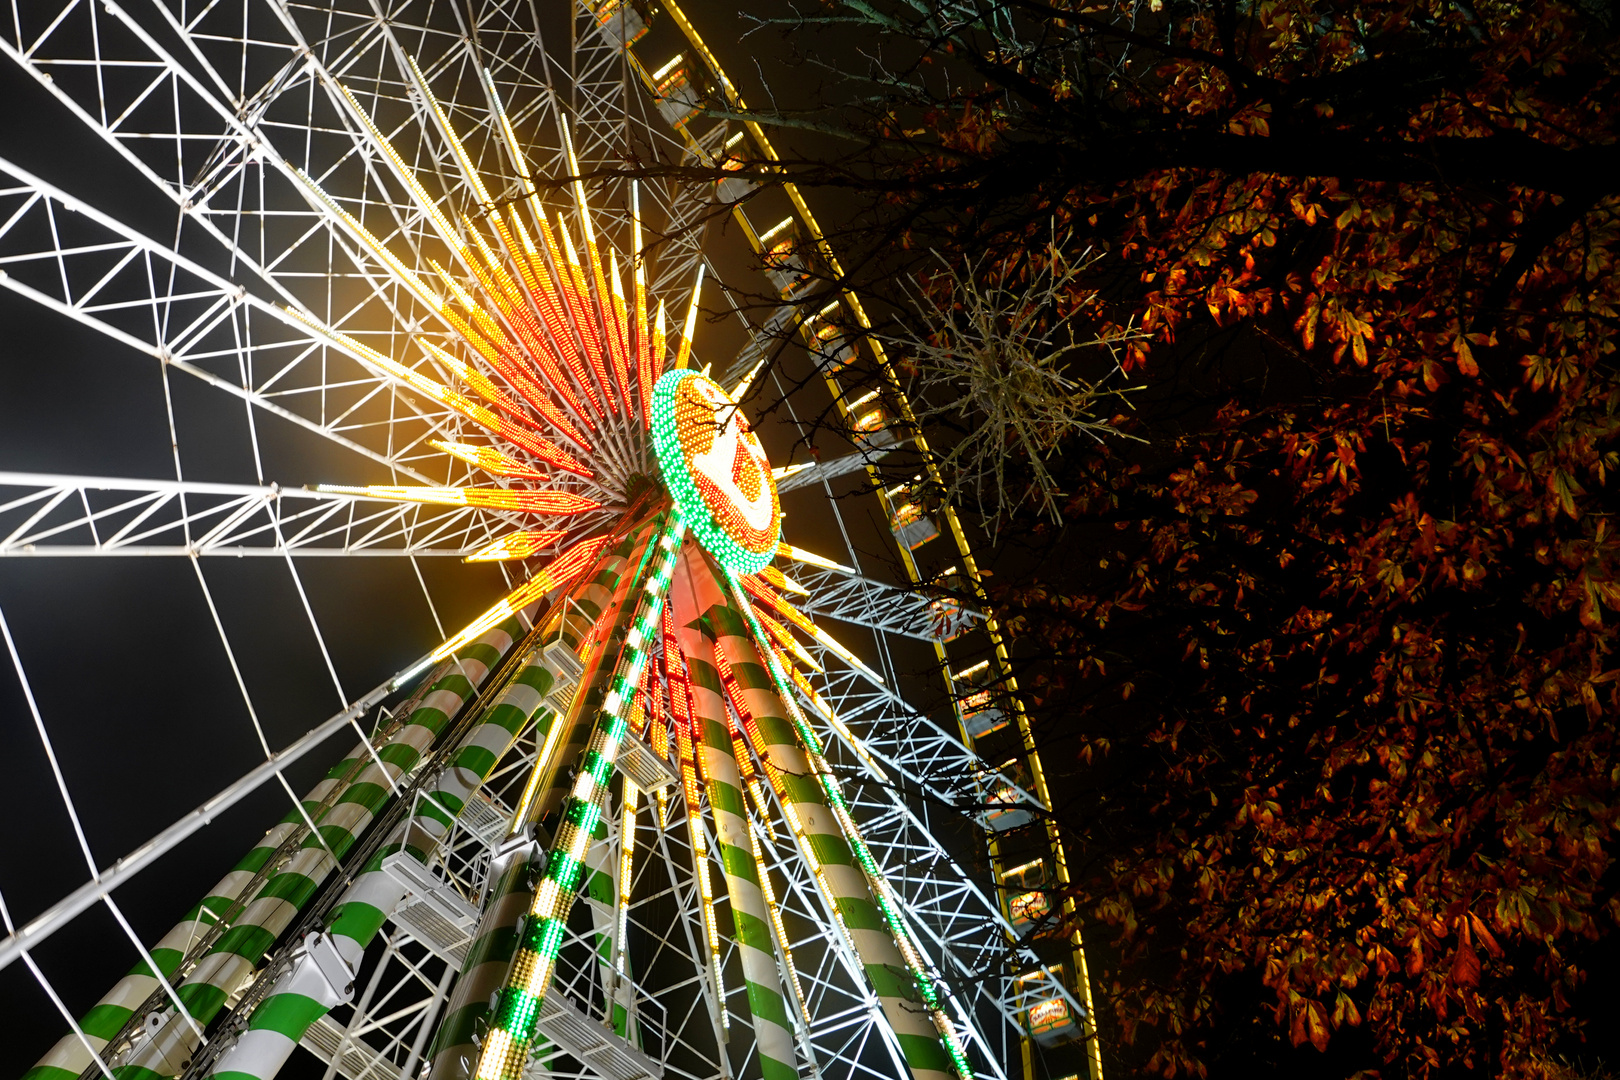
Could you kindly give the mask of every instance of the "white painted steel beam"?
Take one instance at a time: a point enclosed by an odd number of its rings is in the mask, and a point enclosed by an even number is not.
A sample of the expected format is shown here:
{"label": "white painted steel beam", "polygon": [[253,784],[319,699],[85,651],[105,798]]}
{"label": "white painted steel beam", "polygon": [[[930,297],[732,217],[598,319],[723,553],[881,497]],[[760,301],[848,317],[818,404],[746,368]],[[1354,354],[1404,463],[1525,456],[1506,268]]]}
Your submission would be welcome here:
{"label": "white painted steel beam", "polygon": [[[26,473],[0,471],[0,557],[63,557],[206,556],[210,557],[467,556],[513,528],[534,527],[536,517],[469,508],[396,503],[387,500],[276,486]],[[567,528],[591,524],[595,517],[584,515],[557,523]]]}

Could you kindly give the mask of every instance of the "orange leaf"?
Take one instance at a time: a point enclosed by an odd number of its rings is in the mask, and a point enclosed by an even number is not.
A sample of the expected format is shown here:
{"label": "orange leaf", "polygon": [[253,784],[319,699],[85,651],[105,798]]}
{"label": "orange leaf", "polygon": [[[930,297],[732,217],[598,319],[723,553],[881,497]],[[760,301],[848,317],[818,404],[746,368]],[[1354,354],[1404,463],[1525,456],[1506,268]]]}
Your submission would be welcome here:
{"label": "orange leaf", "polygon": [[1469,913],[1469,920],[1474,936],[1492,957],[1499,958],[1504,955],[1503,950],[1484,922],[1476,915]]}
{"label": "orange leaf", "polygon": [[1461,942],[1454,956],[1451,968],[1451,980],[1459,986],[1477,987],[1480,979],[1481,965],[1472,944],[1465,940]]}
{"label": "orange leaf", "polygon": [[1361,1022],[1361,1014],[1352,999],[1341,990],[1337,996],[1333,1017],[1333,1024],[1335,1028],[1346,1026],[1359,1026]]}
{"label": "orange leaf", "polygon": [[1330,1037],[1326,1011],[1319,1001],[1308,998],[1302,998],[1296,1003],[1291,1028],[1292,1045],[1298,1046],[1308,1041],[1319,1051],[1325,1051]]}
{"label": "orange leaf", "polygon": [[1459,371],[1464,375],[1473,376],[1478,375],[1478,368],[1467,340],[1460,336],[1456,341],[1456,351]]}

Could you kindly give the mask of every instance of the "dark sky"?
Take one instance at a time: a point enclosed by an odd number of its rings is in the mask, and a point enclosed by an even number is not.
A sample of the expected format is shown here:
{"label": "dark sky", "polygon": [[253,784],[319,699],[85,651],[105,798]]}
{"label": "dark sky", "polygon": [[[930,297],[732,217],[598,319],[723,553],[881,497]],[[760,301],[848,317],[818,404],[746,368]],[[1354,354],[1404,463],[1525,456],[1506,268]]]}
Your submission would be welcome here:
{"label": "dark sky", "polygon": [[[111,864],[263,758],[191,564],[185,559],[16,559],[0,559],[0,601],[98,866]],[[157,362],[0,289],[0,469],[172,479],[173,467]],[[341,706],[284,562],[272,559],[212,560],[201,564],[269,742],[278,749]],[[356,697],[432,646],[440,637],[412,570],[402,559],[301,559],[296,565],[347,696]],[[18,682],[8,659],[0,657],[0,755],[10,776],[9,805],[20,820],[0,834],[0,888],[14,921],[25,921],[81,884],[88,875]],[[156,237],[173,230],[173,210],[10,64],[0,66],[0,90],[8,104],[0,135],[1,154]],[[149,945],[287,810],[286,793],[269,783],[119,890],[118,903]],[[170,380],[187,478],[254,483],[241,403],[183,375]],[[35,958],[76,1015],[91,1005],[137,958],[106,910],[98,906],[34,951]],[[743,38],[746,25],[729,4],[691,5],[713,45],[756,103],[760,77],[772,81],[778,104],[796,107],[815,93],[820,77],[793,62],[774,31]],[[0,1077],[20,1074],[66,1029],[24,964],[0,970]],[[286,424],[260,418],[269,478],[288,485],[353,478],[353,460]],[[446,628],[454,630],[504,591],[497,571],[426,558],[420,564]],[[811,490],[786,497],[789,539],[838,557],[845,554],[820,492]],[[858,546],[878,554],[886,536],[870,498],[845,504]],[[339,736],[287,772],[300,795],[352,740]],[[747,277],[746,261],[734,228],[714,238],[723,276]],[[700,330],[700,349],[721,368],[736,343],[735,329]],[[760,425],[774,456],[785,457],[797,433],[777,417]],[[814,387],[798,402],[808,416],[825,406],[823,392]],[[870,652],[858,632],[842,636],[859,651]],[[901,659],[922,667],[927,655]]]}

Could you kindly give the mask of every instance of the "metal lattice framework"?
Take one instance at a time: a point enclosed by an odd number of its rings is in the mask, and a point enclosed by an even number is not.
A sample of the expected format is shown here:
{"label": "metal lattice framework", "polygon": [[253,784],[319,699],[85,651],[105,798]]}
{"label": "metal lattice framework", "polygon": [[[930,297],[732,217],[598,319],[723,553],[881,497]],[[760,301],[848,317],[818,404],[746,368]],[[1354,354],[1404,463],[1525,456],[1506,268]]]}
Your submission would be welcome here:
{"label": "metal lattice framework", "polygon": [[[102,334],[111,364],[157,361],[174,453],[171,479],[0,472],[0,558],[267,557],[283,561],[302,598],[302,558],[475,556],[519,526],[548,535],[531,568],[590,533],[628,537],[600,479],[554,472],[549,488],[593,500],[594,510],[551,518],[477,505],[435,505],[304,486],[325,479],[460,489],[489,478],[440,444],[487,449],[496,443],[467,414],[379,369],[369,356],[394,357],[420,378],[449,377],[421,341],[454,353],[459,341],[429,301],[356,236],[365,229],[410,273],[430,279],[447,249],[443,226],[485,211],[468,191],[469,167],[504,205],[571,171],[567,131],[581,172],[633,161],[718,162],[728,145],[727,126],[690,123],[709,80],[696,56],[651,73],[632,49],[644,20],[628,2],[554,9],[526,2],[198,0],[13,5],[0,49],[169,215],[161,232],[103,210],[81,178],[39,176],[0,154],[0,285],[45,312]],[[303,606],[345,706],[279,751],[257,730],[265,760],[114,865],[98,866],[82,843],[90,881],[0,939],[0,966],[26,962],[73,1030],[29,1078],[207,1076],[280,1035],[270,1017],[287,994],[325,1003],[293,1040],[352,1080],[455,1075],[462,1010],[492,975],[478,964],[491,926],[532,887],[540,853],[520,824],[575,714],[571,687],[591,679],[593,628],[568,585],[358,696],[345,693],[309,601]],[[903,1037],[817,866],[786,832],[790,786],[755,792],[743,825],[771,906],[791,1060],[770,1059],[745,936],[718,931],[709,876],[717,852],[740,841],[717,807],[718,788],[694,789],[673,746],[639,733],[626,747],[588,861],[592,884],[566,921],[528,1075],[691,1078],[925,1076]],[[1001,1079],[1028,1050],[1036,1001],[1075,1022],[1084,1012],[1038,941],[1046,922],[1009,916],[1004,883],[973,868],[984,857],[1001,874],[998,833],[1044,813],[1021,765],[986,762],[975,748],[964,686],[945,726],[900,693],[891,650],[909,641],[939,649],[987,629],[981,615],[939,590],[894,586],[860,570],[852,543],[842,559],[797,566],[802,613],[855,630],[859,656],[828,638],[801,646],[811,677],[777,689],[824,749],[828,790],[841,790],[877,884],[927,961],[918,985],[940,987],[939,1022],[959,1033],[974,1074]],[[171,936],[151,945],[128,929],[115,890],[264,784],[280,784],[294,809]],[[608,180],[592,190],[597,205],[638,205],[657,246],[648,292],[682,297],[704,259],[702,226],[725,195],[712,185]],[[81,1022],[29,953],[97,904],[113,912],[143,964]],[[167,389],[188,376],[239,413],[253,468],[233,484],[188,479],[188,432]],[[819,489],[847,537],[831,482],[868,467],[903,438],[883,431],[853,453],[783,479],[783,488]],[[753,369],[782,328],[828,315],[801,311],[786,288],[779,309],[720,370],[731,380]],[[284,773],[346,730],[359,740],[312,793],[299,797]],[[364,885],[395,896],[357,952],[333,925]],[[287,475],[284,438],[310,439],[353,470],[340,476]],[[4,637],[48,754],[50,718],[34,704],[22,643]],[[294,876],[304,898],[291,912],[267,913],[265,897]],[[740,732],[756,706],[739,690],[715,708]],[[233,646],[201,568],[195,574],[233,670]],[[224,948],[250,931],[265,938],[258,957]],[[754,619],[743,591],[716,578],[732,608]],[[629,265],[637,253],[615,232],[602,241]],[[673,646],[666,635],[648,653],[668,673]],[[477,288],[473,268],[452,263],[444,277]],[[528,160],[511,161],[503,113]],[[915,532],[893,529],[914,569]],[[713,661],[731,672],[723,640]]]}

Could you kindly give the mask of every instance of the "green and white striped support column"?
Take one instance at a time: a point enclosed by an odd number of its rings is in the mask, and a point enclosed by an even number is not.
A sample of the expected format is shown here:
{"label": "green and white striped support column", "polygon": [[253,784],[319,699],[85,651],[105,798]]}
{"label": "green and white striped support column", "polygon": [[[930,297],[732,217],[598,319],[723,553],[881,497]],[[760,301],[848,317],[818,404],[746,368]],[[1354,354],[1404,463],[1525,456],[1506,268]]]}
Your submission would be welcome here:
{"label": "green and white striped support column", "polygon": [[[176,989],[191,1016],[205,1026],[219,1013],[228,998],[244,984],[263,957],[334,867],[332,852],[341,858],[391,796],[394,784],[418,762],[517,639],[523,636],[524,628],[516,615],[458,652],[459,667],[438,681],[391,739],[316,824],[320,840],[312,835],[248,906]],[[183,1017],[172,1015],[114,1072],[118,1080],[153,1080],[180,1075],[196,1049],[196,1036]]]}
{"label": "green and white striped support column", "polygon": [[[537,644],[511,679],[462,737],[449,763],[422,788],[411,817],[403,820],[350,884],[331,911],[326,927],[335,949],[351,971],[358,971],[365,949],[407,896],[405,885],[382,868],[386,858],[402,850],[424,863],[435,851],[462,808],[509,751],[531,717],[538,717],[537,735],[542,744],[556,717],[544,704],[555,680]],[[248,1027],[215,1064],[210,1075],[231,1080],[269,1080],[278,1073],[311,1025],[344,1000],[321,972],[314,958],[306,954],[285,973],[252,1013]]]}
{"label": "green and white striped support column", "polygon": [[491,868],[493,883],[474,937],[429,1054],[433,1080],[468,1080],[473,1075],[479,1051],[474,1038],[490,1011],[490,997],[502,988],[517,944],[518,926],[533,900],[532,880],[537,870],[538,851],[531,846],[511,855],[504,867]]}
{"label": "green and white striped support column", "polygon": [[720,675],[734,680],[740,717],[780,801],[801,853],[816,876],[833,910],[828,913],[846,932],[915,1080],[950,1080],[953,1075],[972,1077],[971,1068],[958,1047],[953,1054],[942,1036],[924,993],[934,990],[897,944],[898,929],[878,900],[848,836],[854,823],[840,818],[832,803],[837,794],[829,770],[814,768],[810,755],[820,758],[820,743],[781,689],[786,679],[773,676],[774,654],[763,658],[754,641],[761,632],[740,609],[729,605],[715,572],[693,565],[691,576],[700,610],[715,635]]}
{"label": "green and white striped support column", "polygon": [[677,631],[689,672],[695,733],[699,736],[698,758],[716,831],[762,1072],[764,1080],[797,1080],[793,1032],[780,977],[766,903],[756,871],[743,786],[733,747],[723,691],[711,641],[704,634],[691,578],[692,571],[706,574],[709,570],[695,550],[688,550],[679,564],[670,590]]}
{"label": "green and white striped support column", "polygon": [[[294,809],[265,835],[192,909],[149,950],[164,979],[172,979],[187,951],[215,925],[239,899],[241,893],[290,835],[305,825],[302,816]],[[159,981],[142,959],[79,1022],[98,1054],[160,986]],[[24,1075],[23,1080],[75,1080],[94,1060],[76,1034],[68,1033]],[[333,788],[347,788],[345,777],[358,770],[360,757],[370,757],[363,743],[341,761],[302,800],[306,813],[316,813]]]}
{"label": "green and white striped support column", "polygon": [[[472,945],[430,1052],[432,1075],[443,1080],[467,1080],[473,1075],[479,1051],[473,1037],[490,1012],[490,997],[502,988],[517,943],[517,926],[532,902],[531,876],[540,862],[525,849],[511,856],[508,868],[491,868],[495,886],[490,890]],[[651,533],[646,529],[633,530],[602,556],[602,561],[557,612],[558,624],[545,641],[560,640],[579,655],[604,613],[615,611],[628,593],[630,581],[625,566],[638,561]],[[530,827],[548,807],[559,807],[567,789],[556,780],[583,750],[589,731],[589,715],[576,707],[558,721],[565,726],[556,737],[561,743],[545,760],[537,761],[533,784],[538,791],[518,829]],[[596,672],[588,667],[583,680],[588,688]],[[582,701],[587,691],[576,690],[576,697]]]}
{"label": "green and white striped support column", "polygon": [[[252,887],[252,895],[242,895],[288,838],[308,826],[305,819],[315,820],[332,801],[341,796],[371,756],[366,743],[359,743],[301,799],[303,813],[292,809],[173,927],[149,950],[164,979],[172,980],[186,953],[237,905],[245,905],[262,888],[263,880]],[[79,1021],[82,1028],[99,1053],[143,1004],[159,991],[160,983],[142,959]],[[77,1035],[68,1033],[24,1075],[23,1080],[75,1080],[94,1060]],[[457,660],[448,657],[427,677],[401,707],[401,713],[415,708],[430,686],[449,672]]]}
{"label": "green and white striped support column", "polygon": [[605,686],[583,687],[574,710],[587,710],[594,717],[591,736],[559,815],[547,862],[527,918],[522,925],[508,977],[489,1022],[475,1076],[482,1080],[522,1080],[535,1034],[540,1005],[549,988],[566,927],[566,919],[587,874],[584,858],[605,808],[620,743],[627,733],[626,714],[643,674],[657,630],[658,619],[685,527],[678,510],[672,507],[655,524],[656,543],[648,545],[632,577],[631,596],[625,607],[635,612],[621,643],[617,632],[607,640],[601,654],[613,656],[612,675]]}
{"label": "green and white striped support column", "polygon": [[634,1017],[630,988],[614,979],[613,946],[617,929],[618,859],[612,846],[605,843],[591,843],[585,855],[586,880],[580,897],[589,910],[592,920],[594,945],[603,987],[611,991],[612,1001],[609,1013],[610,1029],[622,1037],[633,1038]]}

